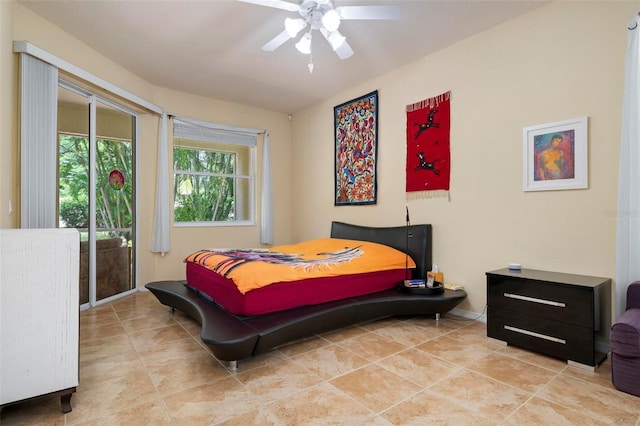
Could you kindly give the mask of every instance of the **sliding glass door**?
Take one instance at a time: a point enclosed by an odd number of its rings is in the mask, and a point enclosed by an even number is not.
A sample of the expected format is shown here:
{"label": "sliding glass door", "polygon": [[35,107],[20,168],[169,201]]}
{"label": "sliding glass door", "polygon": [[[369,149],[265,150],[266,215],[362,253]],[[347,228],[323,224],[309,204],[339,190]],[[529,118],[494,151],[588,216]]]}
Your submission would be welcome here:
{"label": "sliding glass door", "polygon": [[59,227],[77,228],[81,235],[80,260],[80,304],[91,306],[136,289],[135,275],[135,151],[137,116],[123,107],[70,84],[61,81],[59,88],[58,107],[58,207]]}

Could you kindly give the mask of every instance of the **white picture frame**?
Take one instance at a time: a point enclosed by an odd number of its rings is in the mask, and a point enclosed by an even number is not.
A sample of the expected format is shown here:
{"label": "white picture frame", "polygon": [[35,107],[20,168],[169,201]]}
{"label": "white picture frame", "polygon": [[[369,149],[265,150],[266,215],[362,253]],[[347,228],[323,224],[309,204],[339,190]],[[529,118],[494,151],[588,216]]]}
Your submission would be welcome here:
{"label": "white picture frame", "polygon": [[588,188],[588,117],[580,117],[574,119],[526,127],[523,130],[523,191],[531,191],[583,189]]}

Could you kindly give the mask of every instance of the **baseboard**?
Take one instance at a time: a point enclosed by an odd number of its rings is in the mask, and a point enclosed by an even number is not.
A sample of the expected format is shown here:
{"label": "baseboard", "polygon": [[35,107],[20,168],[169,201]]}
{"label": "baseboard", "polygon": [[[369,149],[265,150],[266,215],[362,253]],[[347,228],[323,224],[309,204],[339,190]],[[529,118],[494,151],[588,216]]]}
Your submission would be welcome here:
{"label": "baseboard", "polygon": [[462,309],[457,307],[452,309],[449,313],[465,318],[482,322],[486,323],[486,311],[479,313]]}

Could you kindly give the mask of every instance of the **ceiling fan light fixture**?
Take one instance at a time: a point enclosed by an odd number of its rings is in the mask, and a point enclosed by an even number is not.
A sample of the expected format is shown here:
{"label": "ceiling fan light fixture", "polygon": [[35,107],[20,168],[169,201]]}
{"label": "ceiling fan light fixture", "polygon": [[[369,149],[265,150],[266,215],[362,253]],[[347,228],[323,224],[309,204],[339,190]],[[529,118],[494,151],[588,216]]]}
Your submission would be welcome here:
{"label": "ceiling fan light fixture", "polygon": [[340,24],[340,16],[336,10],[331,9],[326,12],[322,17],[322,23],[323,27],[327,29],[330,32],[334,32],[339,28]]}
{"label": "ceiling fan light fixture", "polygon": [[294,38],[302,29],[306,27],[306,23],[303,19],[299,18],[298,19],[286,18],[285,21],[285,29],[290,38]]}
{"label": "ceiling fan light fixture", "polygon": [[311,52],[311,33],[309,32],[305,34],[304,34],[295,46],[297,50],[304,54],[310,54]]}

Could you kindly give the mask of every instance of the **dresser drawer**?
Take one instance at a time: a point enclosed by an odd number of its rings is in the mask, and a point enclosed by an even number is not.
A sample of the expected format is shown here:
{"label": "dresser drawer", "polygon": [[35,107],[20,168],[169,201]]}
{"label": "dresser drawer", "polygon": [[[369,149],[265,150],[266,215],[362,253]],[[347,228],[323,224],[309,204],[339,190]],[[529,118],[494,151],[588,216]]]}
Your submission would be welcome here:
{"label": "dresser drawer", "polygon": [[594,365],[594,334],[592,329],[550,319],[535,317],[508,309],[497,309],[491,306],[488,308],[487,329],[487,335],[522,348],[538,351],[557,358],[569,360],[588,365]]}
{"label": "dresser drawer", "polygon": [[501,309],[507,309],[518,312],[527,312],[528,315],[594,329],[594,294],[592,289],[588,288],[512,278],[508,277],[490,277],[488,279],[488,299],[490,307]]}

